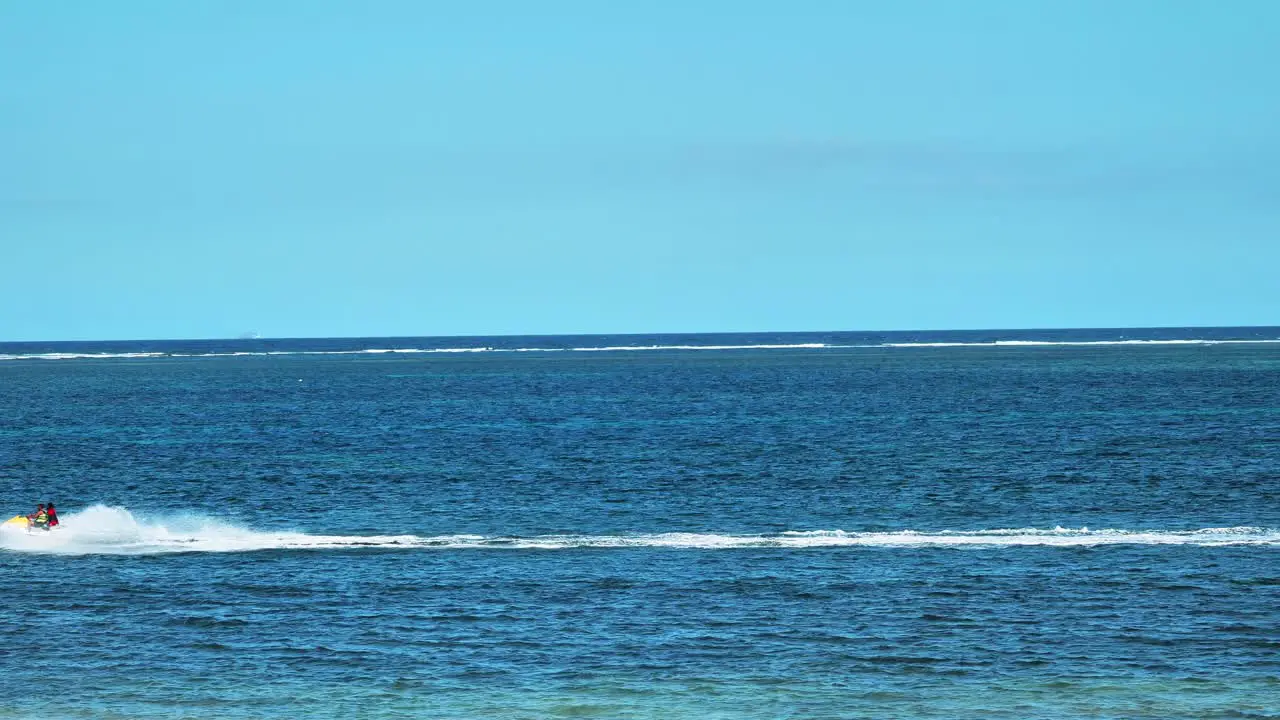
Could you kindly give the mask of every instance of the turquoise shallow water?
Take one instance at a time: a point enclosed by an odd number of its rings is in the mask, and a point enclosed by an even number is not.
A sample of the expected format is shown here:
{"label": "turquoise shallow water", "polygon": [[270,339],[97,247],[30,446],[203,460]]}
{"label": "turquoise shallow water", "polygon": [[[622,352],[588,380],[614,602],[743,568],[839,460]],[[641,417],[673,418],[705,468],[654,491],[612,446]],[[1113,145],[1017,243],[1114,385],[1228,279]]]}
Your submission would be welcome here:
{"label": "turquoise shallow water", "polygon": [[0,497],[13,514],[40,499],[58,500],[66,527],[49,535],[0,534],[0,565],[13,588],[0,607],[0,717],[745,718],[1280,718],[1280,343],[1280,331],[1223,329],[867,336],[854,334],[279,341],[0,346]]}

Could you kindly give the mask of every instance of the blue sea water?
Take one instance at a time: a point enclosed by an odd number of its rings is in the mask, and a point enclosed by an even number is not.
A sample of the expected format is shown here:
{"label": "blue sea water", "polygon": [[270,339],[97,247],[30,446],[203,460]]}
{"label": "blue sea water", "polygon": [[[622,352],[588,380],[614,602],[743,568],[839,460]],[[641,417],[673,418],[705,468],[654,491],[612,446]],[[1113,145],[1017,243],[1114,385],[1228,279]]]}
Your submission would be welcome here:
{"label": "blue sea water", "polygon": [[1280,718],[1280,328],[1176,329],[195,341],[0,344],[0,510],[7,516],[56,500],[64,526],[52,533],[0,532],[0,718]]}

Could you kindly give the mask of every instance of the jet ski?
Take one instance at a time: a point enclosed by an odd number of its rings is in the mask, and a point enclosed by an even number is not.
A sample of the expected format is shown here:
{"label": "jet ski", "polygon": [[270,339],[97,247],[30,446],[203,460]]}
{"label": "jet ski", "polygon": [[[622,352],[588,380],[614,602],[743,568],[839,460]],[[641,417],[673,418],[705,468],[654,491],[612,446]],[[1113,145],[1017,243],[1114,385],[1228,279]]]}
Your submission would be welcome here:
{"label": "jet ski", "polygon": [[29,533],[34,532],[48,532],[55,529],[47,524],[42,524],[38,525],[30,520],[24,515],[16,515],[0,524],[0,529],[9,531],[18,530],[22,530]]}

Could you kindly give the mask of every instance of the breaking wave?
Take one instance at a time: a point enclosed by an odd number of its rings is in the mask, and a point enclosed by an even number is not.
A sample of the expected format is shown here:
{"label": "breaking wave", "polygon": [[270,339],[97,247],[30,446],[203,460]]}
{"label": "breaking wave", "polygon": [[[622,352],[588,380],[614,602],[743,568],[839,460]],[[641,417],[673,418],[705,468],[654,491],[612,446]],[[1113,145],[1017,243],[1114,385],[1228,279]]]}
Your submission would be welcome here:
{"label": "breaking wave", "polygon": [[1180,346],[1252,344],[1280,344],[1280,339],[1165,339],[1161,340],[1133,339],[1129,340],[1054,341],[1040,340],[999,340],[984,342],[914,342],[884,343],[873,347],[898,348],[988,347],[1031,347],[1052,346],[1075,347],[1100,346]]}
{"label": "breaking wave", "polygon": [[147,554],[281,550],[333,550],[356,549],[416,550],[512,549],[533,550],[661,548],[693,549],[895,547],[968,547],[989,548],[1019,546],[1087,547],[1109,545],[1176,545],[1210,547],[1246,545],[1280,547],[1280,530],[1254,527],[1207,528],[1194,530],[1046,529],[1026,528],[965,531],[923,531],[861,532],[837,530],[795,531],[769,534],[664,533],[605,535],[486,536],[482,535],[332,535],[252,529],[201,515],[174,515],[151,518],[140,517],[123,508],[95,505],[81,512],[64,514],[62,527],[48,533],[9,529],[0,532],[0,550],[65,554]]}
{"label": "breaking wave", "polygon": [[1280,339],[1170,339],[1166,340],[1105,340],[1083,341],[1005,340],[966,342],[890,342],[863,344],[808,343],[699,345],[695,344],[588,346],[578,347],[522,347],[372,348],[337,350],[214,351],[208,352],[97,352],[0,353],[0,360],[53,360],[236,357],[395,355],[490,353],[516,354],[521,353],[576,353],[686,351],[867,349],[888,348],[973,348],[1152,346],[1188,346],[1280,344]]}
{"label": "breaking wave", "polygon": [[485,347],[413,348],[370,348],[343,350],[285,350],[263,351],[189,352],[58,352],[21,354],[0,353],[0,360],[67,360],[90,359],[143,359],[152,358],[310,356],[448,354],[483,353],[541,353],[673,351],[807,349],[877,347],[870,345],[838,345],[822,343],[793,343],[785,344],[696,345],[592,346],[562,348],[552,347],[529,347],[511,348]]}

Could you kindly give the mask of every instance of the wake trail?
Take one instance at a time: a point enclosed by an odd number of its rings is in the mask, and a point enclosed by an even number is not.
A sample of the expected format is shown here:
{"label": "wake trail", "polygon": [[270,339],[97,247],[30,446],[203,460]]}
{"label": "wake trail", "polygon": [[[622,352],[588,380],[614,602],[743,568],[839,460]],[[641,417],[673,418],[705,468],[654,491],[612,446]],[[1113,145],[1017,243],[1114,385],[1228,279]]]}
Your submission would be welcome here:
{"label": "wake trail", "polygon": [[147,555],[173,553],[226,553],[274,550],[297,551],[378,549],[387,550],[545,550],[666,548],[693,550],[851,548],[919,548],[1086,547],[1121,545],[1221,547],[1242,546],[1280,547],[1280,529],[1253,527],[1203,528],[1194,530],[1053,528],[988,529],[964,531],[888,531],[800,530],[766,534],[729,534],[681,532],[604,535],[590,534],[515,536],[457,534],[425,536],[410,534],[362,535],[336,535],[285,531],[255,530],[207,516],[185,514],[140,518],[124,508],[95,505],[81,512],[64,514],[62,527],[49,533],[7,529],[0,532],[0,550],[73,555]]}

